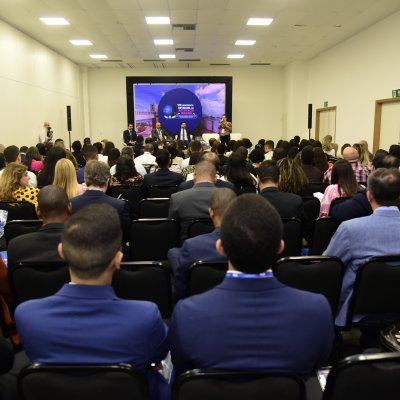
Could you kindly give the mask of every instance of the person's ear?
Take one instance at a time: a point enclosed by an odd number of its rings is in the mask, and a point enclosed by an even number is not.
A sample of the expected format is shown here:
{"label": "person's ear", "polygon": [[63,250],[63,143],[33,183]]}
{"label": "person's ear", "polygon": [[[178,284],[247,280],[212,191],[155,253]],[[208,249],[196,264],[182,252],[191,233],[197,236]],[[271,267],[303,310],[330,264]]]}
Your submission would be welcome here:
{"label": "person's ear", "polygon": [[212,209],[210,207],[208,210],[210,218],[212,219],[214,215],[214,213]]}
{"label": "person's ear", "polygon": [[40,211],[39,207],[36,207],[36,214],[39,220],[44,219],[41,217],[43,217]]}
{"label": "person's ear", "polygon": [[67,214],[70,216],[71,214],[72,216],[72,205],[70,201],[66,207]]}
{"label": "person's ear", "polygon": [[123,255],[122,251],[118,251],[114,257],[113,261],[112,265],[113,264],[115,270],[119,270],[120,268],[121,263],[123,258]]}
{"label": "person's ear", "polygon": [[368,190],[366,192],[367,198],[369,203],[373,202],[374,200],[373,194]]}
{"label": "person's ear", "polygon": [[224,249],[222,243],[221,239],[218,239],[216,242],[216,248],[217,252],[221,255],[225,255]]}
{"label": "person's ear", "polygon": [[58,251],[59,256],[64,260],[65,260],[65,258],[62,245],[61,241],[58,245],[57,249]]}
{"label": "person's ear", "polygon": [[282,240],[281,240],[278,246],[277,253],[277,254],[281,254],[284,251],[285,247],[285,242]]}

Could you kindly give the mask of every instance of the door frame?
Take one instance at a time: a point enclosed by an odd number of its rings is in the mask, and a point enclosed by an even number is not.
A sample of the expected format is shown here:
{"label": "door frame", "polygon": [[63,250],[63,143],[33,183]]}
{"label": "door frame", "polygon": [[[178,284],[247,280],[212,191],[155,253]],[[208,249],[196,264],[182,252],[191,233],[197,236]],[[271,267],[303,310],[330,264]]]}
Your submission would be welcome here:
{"label": "door frame", "polygon": [[326,111],[330,111],[334,110],[335,112],[335,137],[333,138],[333,142],[335,142],[336,136],[336,117],[337,107],[335,106],[329,106],[331,107],[327,107],[316,109],[316,115],[315,134],[315,140],[319,140],[320,126],[320,113]]}
{"label": "door frame", "polygon": [[382,107],[384,104],[391,103],[400,102],[400,97],[398,97],[394,98],[380,99],[375,101],[375,111],[374,126],[373,147],[373,152],[376,153],[376,152],[379,148],[379,147],[381,128]]}

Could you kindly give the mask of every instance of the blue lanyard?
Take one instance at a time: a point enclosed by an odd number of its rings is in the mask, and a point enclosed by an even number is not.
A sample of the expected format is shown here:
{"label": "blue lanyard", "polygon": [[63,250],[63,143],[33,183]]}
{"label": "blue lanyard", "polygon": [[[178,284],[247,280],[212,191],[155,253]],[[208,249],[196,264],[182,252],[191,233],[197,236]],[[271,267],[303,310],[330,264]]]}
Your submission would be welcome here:
{"label": "blue lanyard", "polygon": [[271,278],[274,276],[273,275],[272,271],[267,271],[260,274],[249,274],[238,272],[233,271],[229,271],[226,273],[226,277],[229,278],[249,279],[267,278]]}

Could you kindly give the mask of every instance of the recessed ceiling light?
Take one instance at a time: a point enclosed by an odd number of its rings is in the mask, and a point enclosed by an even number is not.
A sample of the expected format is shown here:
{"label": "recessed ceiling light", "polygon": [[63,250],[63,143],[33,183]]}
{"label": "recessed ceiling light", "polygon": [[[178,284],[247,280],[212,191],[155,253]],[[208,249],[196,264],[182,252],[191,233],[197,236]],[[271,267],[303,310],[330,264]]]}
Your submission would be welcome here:
{"label": "recessed ceiling light", "polygon": [[55,17],[43,17],[39,18],[42,22],[48,25],[70,25],[70,24],[65,18]]}
{"label": "recessed ceiling light", "polygon": [[257,25],[266,26],[270,25],[273,21],[273,19],[271,18],[249,18],[247,25]]}
{"label": "recessed ceiling light", "polygon": [[147,24],[170,24],[170,18],[168,17],[145,17]]}
{"label": "recessed ceiling light", "polygon": [[155,45],[173,45],[173,43],[174,43],[172,39],[155,39],[154,42]]}
{"label": "recessed ceiling light", "polygon": [[81,39],[79,40],[70,40],[70,43],[77,46],[86,46],[93,45],[93,43],[89,40],[85,40]]}
{"label": "recessed ceiling light", "polygon": [[256,40],[237,40],[235,43],[235,45],[241,45],[250,46],[255,44],[256,42]]}
{"label": "recessed ceiling light", "polygon": [[103,54],[91,54],[90,57],[94,59],[107,59],[108,57],[107,55]]}
{"label": "recessed ceiling light", "polygon": [[230,54],[226,57],[228,58],[233,59],[239,59],[244,58],[244,54]]}
{"label": "recessed ceiling light", "polygon": [[164,59],[172,59],[176,58],[175,54],[161,54],[160,53],[159,58]]}

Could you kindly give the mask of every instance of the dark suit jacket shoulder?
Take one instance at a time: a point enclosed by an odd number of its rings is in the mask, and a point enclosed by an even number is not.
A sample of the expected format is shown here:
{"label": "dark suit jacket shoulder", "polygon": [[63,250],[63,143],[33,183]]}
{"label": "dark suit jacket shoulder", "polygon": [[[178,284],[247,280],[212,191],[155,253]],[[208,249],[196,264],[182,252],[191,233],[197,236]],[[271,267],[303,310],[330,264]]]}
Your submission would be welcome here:
{"label": "dark suit jacket shoulder", "polygon": [[370,204],[367,198],[365,189],[359,191],[351,198],[342,203],[337,204],[333,207],[331,212],[331,216],[341,221],[367,216],[372,214],[372,209]]}
{"label": "dark suit jacket shoulder", "polygon": [[8,264],[10,268],[16,265],[20,262],[62,261],[58,253],[57,247],[61,240],[61,235],[64,225],[60,223],[53,223],[42,226],[38,231],[19,236],[11,240],[8,246]]}
{"label": "dark suit jacket shoulder", "polygon": [[163,186],[167,186],[180,185],[183,180],[182,174],[171,171],[166,168],[162,168],[150,174],[146,174],[143,179],[143,185],[148,186],[156,185]]}

